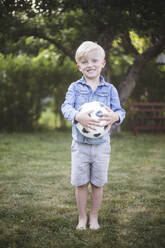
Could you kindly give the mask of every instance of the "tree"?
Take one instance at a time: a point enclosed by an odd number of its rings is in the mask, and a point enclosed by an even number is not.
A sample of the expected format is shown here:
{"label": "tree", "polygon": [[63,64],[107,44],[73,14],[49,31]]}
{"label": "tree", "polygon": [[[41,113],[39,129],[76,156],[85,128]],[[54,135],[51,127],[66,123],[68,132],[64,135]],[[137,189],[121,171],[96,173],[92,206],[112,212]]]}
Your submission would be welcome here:
{"label": "tree", "polygon": [[[34,1],[21,1],[21,4],[17,1],[2,1],[1,5],[2,7],[1,15],[3,18],[3,23],[8,23],[4,28],[10,31],[6,33],[5,41],[8,35],[11,40],[14,36],[16,43],[22,36],[31,36],[45,40],[49,43],[53,43],[61,55],[68,56],[73,60],[76,47],[84,40],[91,40],[96,41],[103,46],[106,52],[106,58],[107,62],[104,74],[108,81],[110,78],[110,63],[109,56],[113,47],[114,40],[120,40],[120,46],[123,47],[126,54],[131,54],[134,59],[127,72],[123,77],[118,87],[121,103],[125,104],[135,88],[138,78],[144,67],[144,65],[161,53],[165,48],[165,31],[164,27],[165,19],[165,7],[163,1],[159,0],[155,1],[135,0],[129,0],[125,1],[121,0],[101,0],[89,1],[85,0],[79,1],[75,0],[69,1],[70,0],[45,1],[38,0]],[[132,31],[140,37],[142,37],[148,41],[147,47],[143,51],[139,52],[131,38],[130,31]],[[5,17],[9,21],[5,22]]]}
{"label": "tree", "polygon": [[[89,2],[87,1],[82,1],[77,4],[76,5],[77,1],[72,1],[72,5],[68,0],[68,7],[74,9],[78,8],[82,9],[84,14],[85,20],[88,20],[88,27],[91,24],[95,31],[97,37],[97,41],[103,46],[106,52],[107,56],[107,65],[105,73],[106,79],[109,79],[109,71],[110,73],[109,64],[109,60],[108,58],[112,48],[112,44],[115,39],[121,39],[121,43],[125,50],[126,54],[131,54],[134,56],[134,60],[133,64],[129,67],[127,72],[124,78],[119,85],[118,89],[120,97],[122,104],[125,104],[132,93],[140,74],[147,63],[154,58],[159,54],[165,49],[165,31],[164,27],[165,17],[165,9],[164,5],[162,1],[147,1],[143,0],[139,1],[124,1],[120,0],[116,1],[113,0],[108,2],[103,0],[103,1],[98,0]],[[147,48],[140,53],[134,45],[130,35],[131,30],[137,33],[139,37],[143,37],[148,40],[149,43]]]}

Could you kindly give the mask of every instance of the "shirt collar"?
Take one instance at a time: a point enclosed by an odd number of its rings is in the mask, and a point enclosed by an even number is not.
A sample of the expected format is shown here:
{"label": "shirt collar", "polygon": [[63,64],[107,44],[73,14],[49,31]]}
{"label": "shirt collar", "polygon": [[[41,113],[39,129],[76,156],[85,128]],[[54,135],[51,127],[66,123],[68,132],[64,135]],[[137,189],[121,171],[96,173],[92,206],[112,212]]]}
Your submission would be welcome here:
{"label": "shirt collar", "polygon": [[[100,75],[100,82],[99,86],[103,85],[107,84],[106,83],[103,76]],[[86,82],[85,78],[82,76],[82,78],[78,80],[80,83],[85,84]]]}

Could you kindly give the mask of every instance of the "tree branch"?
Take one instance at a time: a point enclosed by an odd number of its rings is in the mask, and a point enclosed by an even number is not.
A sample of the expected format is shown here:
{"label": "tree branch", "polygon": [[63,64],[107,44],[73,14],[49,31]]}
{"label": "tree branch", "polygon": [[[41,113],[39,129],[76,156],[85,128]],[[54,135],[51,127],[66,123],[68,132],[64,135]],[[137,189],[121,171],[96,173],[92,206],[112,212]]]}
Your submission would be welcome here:
{"label": "tree branch", "polygon": [[138,54],[135,59],[133,65],[130,66],[128,70],[124,80],[119,84],[118,90],[120,98],[122,104],[125,104],[136,86],[137,79],[138,79],[146,63],[160,54],[165,48],[165,37],[156,42],[158,43],[149,48],[144,52],[142,54]]}
{"label": "tree branch", "polygon": [[70,50],[63,46],[62,42],[57,40],[57,39],[49,37],[45,34],[42,32],[39,31],[41,30],[36,30],[35,28],[35,31],[31,31],[30,34],[37,38],[41,38],[48,41],[49,42],[53,44],[66,56],[71,57],[69,58],[73,60],[73,61],[75,60],[74,56],[74,52],[71,51],[73,50]]}
{"label": "tree branch", "polygon": [[139,54],[137,50],[133,45],[130,38],[129,32],[128,31],[124,33],[121,35],[122,40],[122,44],[125,50],[130,52],[131,53],[135,54],[133,55],[138,55]]}

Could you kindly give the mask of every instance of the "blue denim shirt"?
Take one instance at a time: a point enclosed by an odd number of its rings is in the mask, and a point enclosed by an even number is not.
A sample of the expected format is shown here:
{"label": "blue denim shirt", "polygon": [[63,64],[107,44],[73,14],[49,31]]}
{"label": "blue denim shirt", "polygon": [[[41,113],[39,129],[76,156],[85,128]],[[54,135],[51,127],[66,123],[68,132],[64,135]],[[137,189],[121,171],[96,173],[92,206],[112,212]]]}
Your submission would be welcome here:
{"label": "blue denim shirt", "polygon": [[84,77],[83,77],[77,81],[72,83],[69,87],[67,92],[65,100],[61,107],[62,112],[64,116],[67,120],[71,122],[72,126],[72,136],[77,142],[91,144],[99,144],[104,142],[108,140],[109,139],[110,131],[102,137],[95,139],[93,139],[87,138],[80,133],[76,127],[76,124],[74,119],[81,105],[87,102],[97,101],[102,102],[119,115],[119,121],[114,124],[117,125],[121,124],[121,123],[125,117],[125,110],[120,106],[120,102],[117,90],[116,89],[112,84],[105,82],[104,78],[100,75],[100,83],[94,92],[91,87],[87,85],[85,80]]}

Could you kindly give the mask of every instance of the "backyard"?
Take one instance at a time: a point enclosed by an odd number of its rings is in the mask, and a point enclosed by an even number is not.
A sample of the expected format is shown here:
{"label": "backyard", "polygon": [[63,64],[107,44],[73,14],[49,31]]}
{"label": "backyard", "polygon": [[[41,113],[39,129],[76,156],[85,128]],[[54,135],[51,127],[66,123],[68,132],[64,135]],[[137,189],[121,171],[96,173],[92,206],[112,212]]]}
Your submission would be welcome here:
{"label": "backyard", "polygon": [[77,222],[77,209],[75,201],[74,188],[70,183],[70,156],[71,132],[59,132],[50,131],[46,132],[22,133],[6,134],[8,133],[0,133],[0,248],[79,248],[83,247],[104,248],[165,248],[165,202],[164,198],[165,186],[164,170],[165,162],[165,135],[157,134],[139,134],[136,138],[132,133],[124,132],[111,138],[112,153],[109,171],[109,181],[104,190],[104,197],[99,219],[101,228],[95,232],[88,229],[84,231],[78,231],[75,229]]}

